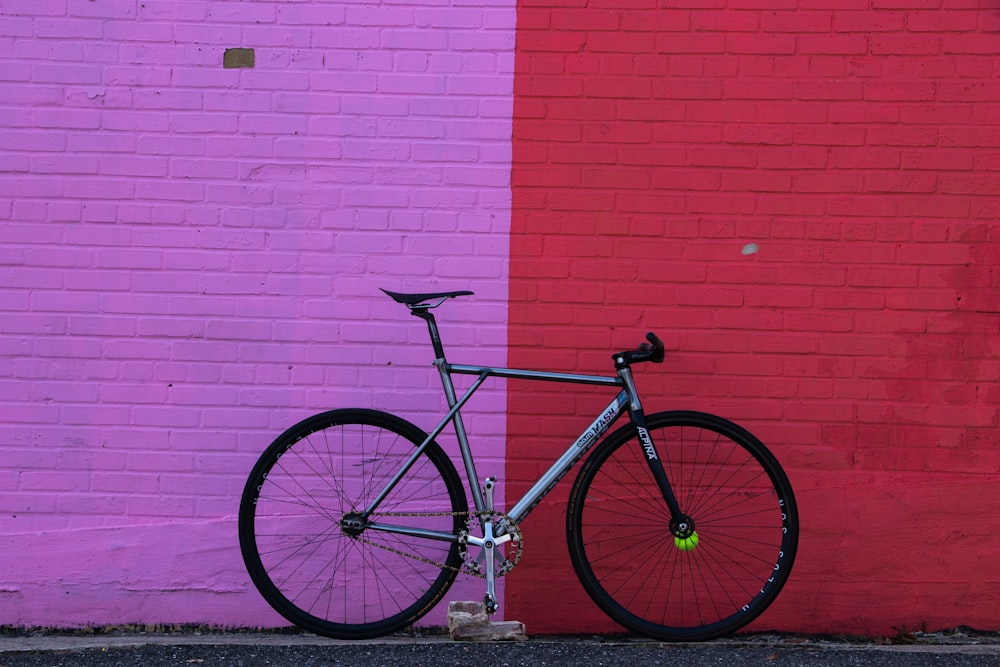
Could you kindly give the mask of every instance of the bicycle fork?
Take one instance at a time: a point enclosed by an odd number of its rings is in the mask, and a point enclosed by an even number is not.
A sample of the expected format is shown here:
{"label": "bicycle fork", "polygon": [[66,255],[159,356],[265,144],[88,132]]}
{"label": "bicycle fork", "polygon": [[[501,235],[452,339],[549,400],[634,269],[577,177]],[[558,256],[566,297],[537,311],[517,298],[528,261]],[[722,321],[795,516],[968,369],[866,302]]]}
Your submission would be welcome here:
{"label": "bicycle fork", "polygon": [[683,513],[667,477],[663,464],[650,437],[644,413],[634,383],[630,367],[623,362],[617,368],[618,375],[622,380],[630,399],[629,414],[631,422],[636,428],[637,436],[648,466],[671,514],[670,531],[673,536],[682,540],[689,538],[695,531],[693,519]]}
{"label": "bicycle fork", "polygon": [[649,468],[666,503],[671,515],[670,531],[673,536],[682,540],[689,538],[695,531],[694,521],[691,517],[683,513],[667,477],[664,467],[657,453],[647,429],[644,415],[641,411],[637,414],[629,413],[632,421],[636,428],[638,438]]}

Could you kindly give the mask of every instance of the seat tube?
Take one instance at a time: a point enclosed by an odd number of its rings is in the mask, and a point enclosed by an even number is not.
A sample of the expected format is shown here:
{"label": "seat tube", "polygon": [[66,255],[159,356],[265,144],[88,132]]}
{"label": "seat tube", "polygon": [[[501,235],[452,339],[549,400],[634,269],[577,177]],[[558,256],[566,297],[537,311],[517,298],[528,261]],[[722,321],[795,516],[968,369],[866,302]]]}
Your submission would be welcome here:
{"label": "seat tube", "polygon": [[639,442],[648,466],[667,505],[673,519],[678,520],[683,516],[675,495],[671,487],[661,460],[649,433],[644,413],[634,383],[631,370],[628,366],[618,368],[618,374],[623,381],[630,400],[629,413],[631,422],[635,426]]}
{"label": "seat tube", "polygon": [[[458,400],[449,370],[435,317],[427,308],[412,308],[411,313],[415,316],[421,318],[427,323],[428,330],[435,355],[434,363],[438,368],[447,401],[450,408],[454,408]],[[484,511],[485,503],[483,493],[479,483],[468,439],[460,412],[456,411],[452,419],[473,499],[474,504],[478,511]]]}
{"label": "seat tube", "polygon": [[[485,511],[484,495],[479,483],[474,461],[471,453],[471,449],[460,411],[456,411],[452,419],[461,454],[473,499],[474,505],[478,511]],[[446,362],[443,355],[433,362],[438,368],[447,401],[450,409],[454,407],[458,401],[453,381]]]}
{"label": "seat tube", "polygon": [[[446,399],[448,399],[448,408],[454,408],[459,398],[455,392],[455,384],[451,378],[451,373],[448,369],[448,362],[444,355],[444,345],[441,341],[441,335],[438,331],[437,322],[434,318],[434,314],[425,308],[415,309],[410,312],[427,323],[427,331],[431,337],[431,343],[434,347],[434,365],[437,366]],[[465,424],[462,420],[462,413],[457,411],[451,421],[455,428],[455,435],[458,439],[458,448],[462,455],[462,462],[465,466],[465,473],[469,480],[469,488],[472,492],[472,502],[481,513],[486,505],[482,489],[479,485],[479,478],[476,474],[476,465],[472,458],[472,449],[469,445],[469,437],[465,432]]]}

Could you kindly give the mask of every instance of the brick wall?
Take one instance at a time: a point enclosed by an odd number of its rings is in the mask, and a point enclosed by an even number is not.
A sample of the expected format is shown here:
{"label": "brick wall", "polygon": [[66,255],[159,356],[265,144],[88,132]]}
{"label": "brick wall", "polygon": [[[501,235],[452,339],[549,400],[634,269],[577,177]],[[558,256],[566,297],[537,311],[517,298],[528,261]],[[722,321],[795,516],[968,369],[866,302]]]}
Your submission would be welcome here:
{"label": "brick wall", "polygon": [[[803,531],[798,559],[786,591],[754,627],[819,632],[892,633],[892,627],[995,626],[1000,584],[993,566],[1000,555],[994,499],[1000,468],[996,433],[1000,400],[1000,226],[997,222],[1000,160],[999,12],[983,3],[942,0],[725,0],[663,3],[524,0],[519,5],[515,97],[510,326],[510,364],[590,371],[610,370],[609,350],[634,346],[646,330],[657,330],[668,344],[667,364],[637,372],[648,410],[686,408],[713,411],[745,424],[772,447],[787,468],[799,499]],[[508,583],[508,613],[537,633],[572,626],[578,631],[612,628],[574,582],[562,536],[567,483],[524,524],[526,556]],[[606,397],[560,389],[509,396],[508,479],[515,492],[584,425]]]}
{"label": "brick wall", "polygon": [[[648,410],[679,407],[715,411],[751,427],[785,462],[798,495],[804,535],[792,581],[756,628],[879,634],[903,625],[996,627],[998,524],[990,505],[1000,469],[995,440],[1000,399],[997,171],[1000,157],[996,10],[977,0],[717,0],[665,3],[522,0],[515,19],[512,2],[353,4],[235,0],[4,0],[0,6],[0,426],[0,625],[79,625],[142,622],[261,626],[279,622],[251,589],[236,550],[235,512],[245,475],[257,453],[286,425],[321,408],[357,403],[398,411],[426,428],[440,405],[421,325],[376,289],[472,288],[478,296],[441,311],[446,342],[475,347],[452,360],[592,372],[609,371],[609,350],[633,346],[647,329],[658,330],[670,347],[667,363],[638,373]],[[487,458],[483,474],[503,473],[516,493],[605,396],[602,392],[518,384],[509,397],[501,384],[483,395],[469,424]],[[613,630],[583,595],[568,569],[563,536],[564,485],[524,523],[525,557],[506,581],[505,614],[536,632]],[[481,581],[462,581],[451,598],[480,599]],[[233,48],[254,49],[253,68],[233,66]]]}
{"label": "brick wall", "polygon": [[[0,394],[4,416],[0,428],[0,625],[78,625],[141,622],[265,625],[279,622],[249,585],[237,548],[235,517],[243,482],[255,457],[280,430],[312,412],[349,404],[397,411],[427,428],[441,404],[424,327],[377,289],[472,288],[478,295],[441,313],[447,343],[473,345],[484,362],[504,362],[513,31],[512,5],[478,0],[447,9],[434,2],[372,6],[323,1],[81,0],[5,0],[0,7]],[[473,423],[496,468],[503,457],[503,387],[496,385],[474,405]],[[227,67],[242,64],[233,48],[254,49],[253,67]]]}

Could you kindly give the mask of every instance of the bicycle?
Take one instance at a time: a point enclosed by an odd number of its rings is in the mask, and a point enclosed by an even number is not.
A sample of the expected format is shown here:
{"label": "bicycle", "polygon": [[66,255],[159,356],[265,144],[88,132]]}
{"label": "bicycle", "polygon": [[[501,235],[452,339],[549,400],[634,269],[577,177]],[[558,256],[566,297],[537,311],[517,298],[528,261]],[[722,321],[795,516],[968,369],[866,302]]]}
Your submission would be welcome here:
{"label": "bicycle", "polygon": [[[448,363],[432,309],[471,291],[407,294],[383,291],[426,323],[449,409],[430,434],[396,415],[369,409],[336,409],[312,416],[286,430],[263,453],[250,473],[241,500],[238,523],[241,551],[250,577],[266,601],[288,621],[311,632],[341,639],[371,638],[403,630],[440,602],[460,571],[486,579],[485,610],[497,612],[496,580],[516,567],[523,550],[519,525],[555,485],[602,439],[581,467],[571,492],[565,521],[569,551],[577,578],[598,607],[628,630],[662,641],[701,641],[727,635],[748,624],[771,604],[788,578],[798,543],[798,518],[792,488],[777,460],[755,436],[728,420],[702,412],[670,411],[645,416],[632,376],[633,364],[664,361],[664,344],[653,332],[638,349],[613,354],[614,376],[586,375]],[[518,501],[504,513],[494,506],[495,477],[479,480],[460,411],[485,380],[491,377],[608,386],[619,390],[612,401]],[[436,440],[449,423],[453,425],[473,504],[471,510],[457,469]],[[451,375],[476,376],[469,387],[458,397]],[[629,413],[629,422],[604,437],[622,413]]]}

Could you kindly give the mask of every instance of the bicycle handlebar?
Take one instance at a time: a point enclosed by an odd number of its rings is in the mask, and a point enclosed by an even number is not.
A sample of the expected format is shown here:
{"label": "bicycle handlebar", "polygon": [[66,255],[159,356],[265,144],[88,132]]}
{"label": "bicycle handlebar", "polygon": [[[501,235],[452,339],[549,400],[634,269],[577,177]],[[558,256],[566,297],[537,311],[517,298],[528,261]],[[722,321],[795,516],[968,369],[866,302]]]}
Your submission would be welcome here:
{"label": "bicycle handlebar", "polygon": [[615,362],[616,368],[621,368],[636,363],[650,361],[654,363],[660,363],[664,361],[665,355],[665,346],[661,339],[653,332],[646,333],[647,343],[642,343],[637,350],[626,351],[617,353],[613,355]]}
{"label": "bicycle handlebar", "polygon": [[663,363],[665,356],[665,346],[661,339],[653,332],[647,332],[646,338],[650,345],[647,348],[647,344],[641,344],[640,349],[647,349],[651,352],[649,360],[655,363]]}

